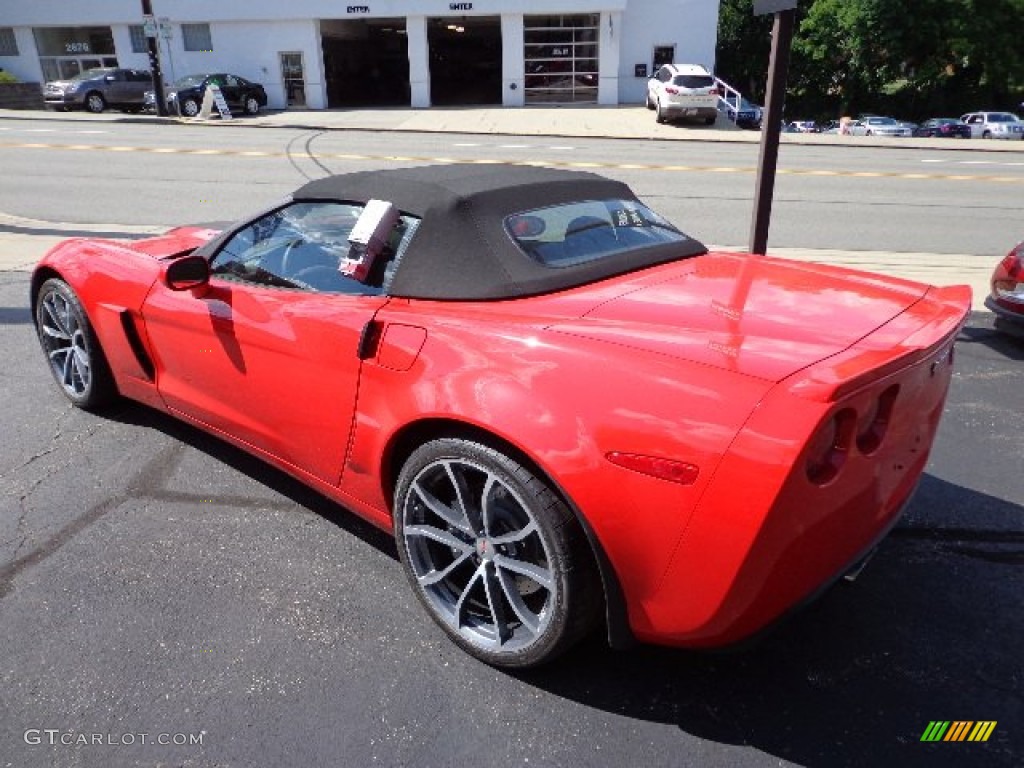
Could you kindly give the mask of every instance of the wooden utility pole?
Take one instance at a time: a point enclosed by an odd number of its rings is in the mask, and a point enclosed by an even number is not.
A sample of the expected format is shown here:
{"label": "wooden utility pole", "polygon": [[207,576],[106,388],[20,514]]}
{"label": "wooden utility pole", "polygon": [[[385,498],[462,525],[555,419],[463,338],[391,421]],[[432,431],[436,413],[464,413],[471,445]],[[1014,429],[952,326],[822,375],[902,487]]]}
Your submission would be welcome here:
{"label": "wooden utility pole", "polygon": [[762,255],[766,253],[778,154],[778,150],[791,46],[795,24],[796,0],[754,0],[754,15],[774,13],[775,17],[773,28],[765,108],[762,118],[762,132],[755,191],[753,217],[750,235],[750,252]]}

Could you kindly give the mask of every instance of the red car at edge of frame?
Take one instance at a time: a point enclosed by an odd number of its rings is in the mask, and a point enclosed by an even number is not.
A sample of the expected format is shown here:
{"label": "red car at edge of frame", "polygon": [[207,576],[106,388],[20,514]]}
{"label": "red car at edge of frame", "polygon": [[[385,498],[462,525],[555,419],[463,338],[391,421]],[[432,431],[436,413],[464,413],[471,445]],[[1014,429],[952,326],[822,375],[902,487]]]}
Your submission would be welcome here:
{"label": "red car at edge of frame", "polygon": [[431,618],[465,651],[497,667],[524,668],[547,662],[602,625],[613,647],[641,642],[698,648],[731,645],[765,628],[858,564],[897,522],[929,458],[951,379],[954,341],[970,309],[969,287],[940,287],[833,267],[708,249],[647,208],[626,185],[593,174],[529,167],[454,164],[333,176],[311,182],[271,208],[222,230],[186,227],[133,243],[79,239],[59,244],[38,264],[31,281],[31,307],[46,360],[62,392],[77,406],[96,410],[119,395],[167,412],[262,458],[394,535],[408,581]]}
{"label": "red car at edge of frame", "polygon": [[1015,246],[999,263],[994,270],[990,280],[991,286],[990,294],[985,298],[985,306],[995,314],[997,328],[1013,335],[1024,338],[1024,240]]}

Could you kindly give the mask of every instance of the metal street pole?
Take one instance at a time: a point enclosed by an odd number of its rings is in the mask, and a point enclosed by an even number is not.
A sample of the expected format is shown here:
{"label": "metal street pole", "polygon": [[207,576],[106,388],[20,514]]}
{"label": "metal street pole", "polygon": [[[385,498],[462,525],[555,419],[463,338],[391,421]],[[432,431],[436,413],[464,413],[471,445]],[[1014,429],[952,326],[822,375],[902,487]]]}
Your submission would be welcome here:
{"label": "metal street pole", "polygon": [[[788,2],[765,2],[755,3],[755,15],[759,10],[759,4],[775,12],[770,58],[765,110],[762,121],[762,132],[754,201],[754,210],[750,236],[750,253],[764,255],[766,251],[776,172],[778,149],[792,38],[795,24],[795,8],[777,10],[779,5],[788,5]],[[796,0],[790,0],[794,8]]]}
{"label": "metal street pole", "polygon": [[[159,60],[158,41],[159,28],[153,13],[151,0],[141,0],[144,21],[150,22],[154,27],[150,30],[146,30],[147,46],[155,98],[156,111],[159,116],[168,116],[162,74]],[[152,30],[152,35],[148,34]]]}

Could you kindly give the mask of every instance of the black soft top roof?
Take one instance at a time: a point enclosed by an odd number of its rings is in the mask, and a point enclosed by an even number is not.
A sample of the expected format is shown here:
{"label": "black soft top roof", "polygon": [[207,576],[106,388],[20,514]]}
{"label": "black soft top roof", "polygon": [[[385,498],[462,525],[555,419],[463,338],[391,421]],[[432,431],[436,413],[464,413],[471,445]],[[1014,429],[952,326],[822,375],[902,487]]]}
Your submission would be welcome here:
{"label": "black soft top roof", "polygon": [[292,195],[296,201],[336,200],[362,203],[374,198],[389,201],[402,212],[421,218],[420,226],[395,270],[388,294],[408,298],[468,300],[513,298],[562,290],[645,267],[705,252],[705,247],[696,241],[644,248],[572,266],[555,268],[539,263],[521,251],[503,226],[508,215],[557,204],[591,200],[637,200],[627,185],[590,173],[535,167],[488,164],[449,164],[389,170],[358,172],[327,177],[307,183]]}

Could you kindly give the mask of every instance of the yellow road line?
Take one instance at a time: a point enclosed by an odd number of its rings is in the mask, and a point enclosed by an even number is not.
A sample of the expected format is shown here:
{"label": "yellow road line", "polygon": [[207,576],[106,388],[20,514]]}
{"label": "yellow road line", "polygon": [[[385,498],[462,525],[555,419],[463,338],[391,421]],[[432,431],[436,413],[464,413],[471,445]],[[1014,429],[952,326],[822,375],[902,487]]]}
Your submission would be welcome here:
{"label": "yellow road line", "polygon": [[[477,164],[574,168],[578,169],[676,172],[680,173],[755,174],[756,168],[749,166],[710,166],[551,160],[509,160],[478,158],[466,158],[360,154],[350,153],[324,153],[313,156],[313,159],[329,159],[374,162],[432,163],[447,164],[463,162]],[[279,158],[290,157],[289,153],[252,150],[224,150],[204,148],[143,147],[23,142],[0,142],[0,149],[39,149],[80,151],[85,150],[230,157]],[[804,176],[912,180],[978,181],[987,183],[1024,184],[1024,176],[951,174],[936,173],[871,171],[848,171],[829,169],[802,169],[780,168],[775,172],[782,176]]]}

